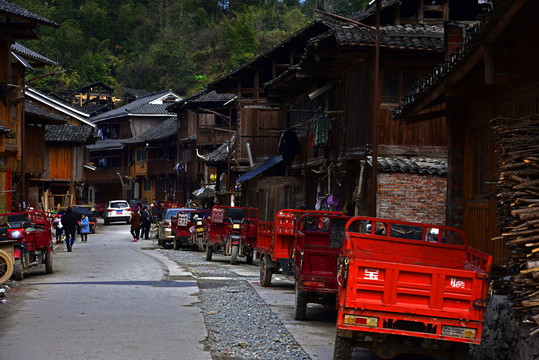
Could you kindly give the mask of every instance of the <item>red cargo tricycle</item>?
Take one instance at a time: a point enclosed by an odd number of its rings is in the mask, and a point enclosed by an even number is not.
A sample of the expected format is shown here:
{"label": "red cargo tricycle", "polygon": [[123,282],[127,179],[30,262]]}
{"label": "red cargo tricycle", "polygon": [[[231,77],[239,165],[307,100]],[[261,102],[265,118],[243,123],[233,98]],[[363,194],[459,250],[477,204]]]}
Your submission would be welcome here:
{"label": "red cargo tricycle", "polygon": [[220,252],[227,256],[231,256],[230,263],[233,265],[237,264],[237,258],[245,256],[247,264],[252,264],[257,238],[257,233],[259,217],[259,213],[257,208],[235,207],[216,205],[211,210],[211,217],[207,220],[204,234],[206,241],[206,260],[211,261],[214,252]]}
{"label": "red cargo tricycle", "polygon": [[10,240],[14,241],[13,246],[13,277],[17,280],[23,280],[24,276],[23,271],[28,268],[45,264],[45,273],[49,274],[53,272],[52,243],[52,239],[51,226],[46,213],[42,211],[27,211],[21,212],[0,214],[0,235]]}
{"label": "red cargo tricycle", "polygon": [[345,225],[350,218],[339,213],[330,213],[316,214],[308,213],[301,216],[298,225],[294,255],[295,297],[294,320],[305,320],[307,316],[307,303],[318,303],[331,310],[336,309],[336,299],[338,290],[337,277],[337,263],[343,243]]}
{"label": "red cargo tricycle", "polygon": [[283,209],[278,212],[275,217],[275,222],[260,221],[259,223],[256,250],[256,255],[260,260],[260,282],[263,287],[268,287],[271,285],[272,275],[281,271],[285,275],[293,276],[293,254],[295,245],[297,230],[297,221],[302,215],[307,213],[314,214],[345,215],[339,212],[334,212],[292,209]]}
{"label": "red cargo tricycle", "polygon": [[403,353],[413,353],[430,354],[458,359],[468,359],[468,344],[479,344],[481,337],[482,325],[489,284],[489,275],[492,257],[469,247],[465,236],[461,230],[444,226],[354,216],[347,224],[344,244],[339,261],[338,279],[339,283],[337,324],[334,359],[350,360],[352,344],[371,349],[380,358],[389,359]]}
{"label": "red cargo tricycle", "polygon": [[197,235],[200,233],[200,243],[202,243],[202,238],[203,226],[202,222],[207,213],[207,210],[195,209],[185,208],[187,209],[180,209],[177,215],[171,216],[171,232],[174,237],[174,244],[173,246],[174,250],[178,250],[182,247],[187,246],[197,246],[200,250],[200,246],[197,241],[198,239]]}

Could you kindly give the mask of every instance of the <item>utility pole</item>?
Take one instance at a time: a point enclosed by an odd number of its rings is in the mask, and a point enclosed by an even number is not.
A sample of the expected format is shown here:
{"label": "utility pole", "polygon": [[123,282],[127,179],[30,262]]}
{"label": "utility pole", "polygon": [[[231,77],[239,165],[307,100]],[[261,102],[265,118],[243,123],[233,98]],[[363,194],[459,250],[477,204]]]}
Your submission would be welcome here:
{"label": "utility pole", "polygon": [[377,192],[378,188],[377,175],[378,139],[378,131],[377,124],[378,126],[379,103],[379,90],[380,46],[380,24],[381,0],[376,0],[376,39],[374,67],[374,83],[373,110],[372,133],[372,159],[371,182],[371,193],[372,195],[370,212],[372,216],[376,217],[377,213]]}

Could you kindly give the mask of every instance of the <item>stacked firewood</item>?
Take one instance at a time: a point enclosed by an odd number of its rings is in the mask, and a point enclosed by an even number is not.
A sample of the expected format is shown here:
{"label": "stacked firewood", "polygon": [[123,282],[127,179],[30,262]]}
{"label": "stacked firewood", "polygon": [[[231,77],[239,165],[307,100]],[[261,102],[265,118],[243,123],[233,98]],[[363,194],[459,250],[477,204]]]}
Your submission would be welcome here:
{"label": "stacked firewood", "polygon": [[498,118],[493,120],[493,126],[499,164],[499,177],[497,186],[498,208],[498,225],[502,231],[502,239],[506,242],[509,252],[508,265],[512,274],[509,293],[515,315],[522,321],[537,325],[532,329],[531,334],[539,334],[539,115],[517,119],[504,119]]}

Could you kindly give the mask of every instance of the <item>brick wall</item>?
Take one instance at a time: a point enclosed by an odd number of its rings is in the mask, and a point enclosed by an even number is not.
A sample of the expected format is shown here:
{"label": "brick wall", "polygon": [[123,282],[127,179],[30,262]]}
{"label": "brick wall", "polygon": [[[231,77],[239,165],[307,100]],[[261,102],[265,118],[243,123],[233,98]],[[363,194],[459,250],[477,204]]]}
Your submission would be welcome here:
{"label": "brick wall", "polygon": [[378,197],[378,217],[406,221],[429,223],[440,225],[445,225],[446,213],[447,181],[445,176],[403,173],[378,173],[379,186]]}

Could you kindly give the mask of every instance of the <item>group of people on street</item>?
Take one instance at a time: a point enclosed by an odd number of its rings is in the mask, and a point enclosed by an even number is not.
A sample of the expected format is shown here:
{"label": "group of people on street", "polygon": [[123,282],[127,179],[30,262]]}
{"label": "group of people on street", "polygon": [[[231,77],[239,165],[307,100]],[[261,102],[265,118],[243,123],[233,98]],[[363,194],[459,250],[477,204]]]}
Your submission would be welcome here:
{"label": "group of people on street", "polygon": [[87,236],[90,231],[90,222],[86,215],[82,214],[80,221],[78,217],[69,206],[64,214],[58,214],[53,220],[53,226],[56,231],[56,243],[62,243],[62,238],[65,234],[65,243],[68,252],[71,252],[75,241],[77,230],[80,227],[81,242],[87,242]]}
{"label": "group of people on street", "polygon": [[149,240],[149,234],[153,218],[152,212],[149,211],[148,205],[139,203],[133,207],[131,218],[131,226],[130,231],[133,238],[132,242],[135,242],[139,240],[141,236],[146,240]]}

